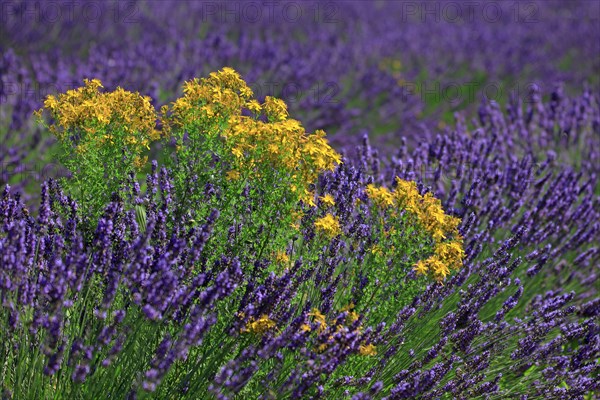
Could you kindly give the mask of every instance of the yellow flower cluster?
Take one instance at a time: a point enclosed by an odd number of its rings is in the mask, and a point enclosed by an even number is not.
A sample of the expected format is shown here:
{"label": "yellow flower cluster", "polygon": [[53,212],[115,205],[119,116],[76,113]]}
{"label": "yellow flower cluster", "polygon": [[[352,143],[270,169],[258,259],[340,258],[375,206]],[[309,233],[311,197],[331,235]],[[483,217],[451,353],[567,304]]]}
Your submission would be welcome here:
{"label": "yellow flower cluster", "polygon": [[[224,68],[220,71],[211,73],[208,78],[194,79],[185,83],[183,97],[174,102],[170,117],[165,117],[164,121],[167,129],[198,124],[209,134],[217,131],[235,157],[234,167],[239,171],[255,171],[261,164],[280,170],[293,171],[299,182],[306,185],[313,182],[319,174],[327,170],[333,170],[341,161],[341,156],[328,144],[323,131],[317,131],[313,134],[307,134],[299,121],[289,118],[286,104],[281,100],[267,96],[263,105],[251,97],[253,93],[237,72],[230,68]],[[243,115],[243,109],[249,110],[254,116]],[[261,111],[267,117],[267,123],[260,119]],[[162,109],[165,115],[167,109]]]}
{"label": "yellow flower cluster", "polygon": [[299,230],[300,228],[301,220],[303,216],[303,212],[299,210],[293,210],[291,214],[292,223],[290,225],[291,228],[295,230]]}
{"label": "yellow flower cluster", "polygon": [[[263,314],[257,319],[251,317],[245,325],[240,331],[242,333],[248,333],[260,335],[264,334],[269,331],[276,328],[276,322],[269,318],[267,315]],[[316,333],[319,334],[325,332],[328,327],[327,317],[315,308],[307,315],[313,318],[313,323],[317,324]],[[359,314],[354,311],[352,311],[355,305],[352,303],[340,311],[347,311],[348,315],[345,321],[346,324],[350,325],[359,319]],[[359,348],[359,354],[365,356],[377,355],[375,346],[372,344],[362,343]],[[312,332],[311,326],[307,324],[302,324],[299,329],[304,332]],[[323,343],[316,346],[317,352],[324,352],[327,348],[327,344]],[[342,324],[338,324],[335,329],[338,332],[349,328]],[[244,318],[244,314],[240,313],[236,315],[240,318]],[[358,331],[362,331],[362,326],[358,326]],[[329,335],[329,340],[333,339],[333,335]]]}
{"label": "yellow flower cluster", "polygon": [[285,121],[288,117],[288,113],[287,106],[283,100],[269,96],[265,96],[265,102],[263,108],[267,117],[269,121],[273,121],[278,122]]}
{"label": "yellow flower cluster", "polygon": [[290,261],[290,257],[288,255],[285,251],[277,251],[276,253],[275,251],[274,257],[276,262],[284,265],[288,265]]}
{"label": "yellow flower cluster", "polygon": [[315,221],[315,226],[317,230],[322,232],[331,239],[341,233],[341,229],[339,219],[331,214],[327,213],[325,217],[319,218]]}
{"label": "yellow flower cluster", "polygon": [[[318,309],[314,308],[308,315],[313,317],[313,322],[318,324],[316,331],[319,334],[323,333],[328,327],[327,319],[325,315],[321,313]],[[353,312],[354,304],[350,303],[349,305],[341,309],[342,312],[348,312],[348,315],[345,321],[345,324],[350,325],[359,319],[359,314],[354,311]],[[359,347],[359,354],[365,356],[377,355],[376,348],[373,344],[362,343]],[[323,343],[317,346],[317,352],[324,352],[327,348],[327,344]],[[311,332],[311,328],[308,324],[304,324],[299,328],[305,332]],[[336,327],[336,331],[339,332],[349,327],[339,324]],[[358,332],[362,331],[362,326],[358,326]],[[329,340],[333,339],[333,335],[329,335]]]}
{"label": "yellow flower cluster", "polygon": [[[313,321],[319,324],[317,328],[317,333],[321,333],[326,330],[328,326],[326,316],[320,312],[317,308],[313,308],[309,314],[307,315],[313,317]],[[354,309],[354,304],[350,303],[349,305],[345,307],[340,310],[342,312],[349,312],[345,322],[348,324],[352,324],[354,322],[359,319],[359,314],[352,310]],[[311,327],[307,324],[303,324],[300,328],[304,331],[311,331]]]}
{"label": "yellow flower cluster", "polygon": [[[119,87],[113,92],[101,92],[102,84],[100,80],[96,79],[89,80],[84,79],[85,86],[71,90],[57,96],[50,95],[45,99],[44,108],[49,110],[56,122],[48,128],[60,140],[72,140],[73,135],[77,136],[76,150],[79,155],[86,152],[89,146],[110,145],[126,146],[135,156],[135,167],[143,166],[143,158],[138,157],[140,153],[149,147],[150,142],[158,140],[160,136],[156,128],[157,115],[149,97],[127,91]],[[41,118],[43,108],[35,113]]]}
{"label": "yellow flower cluster", "polygon": [[240,175],[239,171],[235,170],[231,170],[226,173],[226,179],[231,181],[235,181],[239,179],[240,179]]}
{"label": "yellow flower cluster", "polygon": [[[311,313],[307,314],[310,316],[314,317],[314,322],[318,323],[319,325],[317,329],[317,333],[322,333],[327,327],[327,325],[326,316],[319,311],[318,309],[314,308]],[[303,327],[302,327],[304,331],[309,331],[312,329],[307,325],[303,325]]]}
{"label": "yellow flower cluster", "polygon": [[432,272],[439,281],[443,280],[450,272],[450,270],[457,270],[461,268],[464,255],[462,239],[459,235],[453,241],[437,243],[434,250],[434,254],[426,260],[421,260],[415,264],[414,270],[420,274],[425,274]]}
{"label": "yellow flower cluster", "polygon": [[256,319],[252,318],[248,321],[246,325],[241,331],[242,333],[246,333],[263,334],[268,331],[276,327],[276,323],[266,315],[262,315],[260,318]]}
{"label": "yellow flower cluster", "polygon": [[[456,270],[461,267],[464,256],[463,241],[458,232],[458,227],[460,219],[446,214],[443,209],[440,200],[436,198],[430,193],[421,196],[415,182],[400,179],[396,177],[396,188],[393,193],[383,186],[379,188],[373,185],[367,185],[366,192],[373,203],[383,208],[396,206],[406,210],[415,216],[418,222],[432,237],[435,243],[434,254],[426,260],[421,260],[415,265],[414,270],[421,275],[431,273],[440,281],[450,274],[450,270]],[[376,253],[379,249],[374,248],[372,252]]]}
{"label": "yellow flower cluster", "polygon": [[329,207],[333,207],[335,205],[335,201],[332,195],[328,193],[323,196],[320,196],[319,199],[322,203],[323,204]]}
{"label": "yellow flower cluster", "polygon": [[220,71],[211,73],[208,78],[194,79],[184,83],[184,96],[176,100],[173,105],[171,123],[181,126],[195,122],[201,122],[206,118],[227,118],[230,114],[238,113],[245,104],[249,101],[253,94],[251,90],[241,78],[238,73],[231,68],[226,67]]}
{"label": "yellow flower cluster", "polygon": [[274,121],[266,123],[256,119],[239,115],[229,117],[229,128],[224,135],[232,147],[232,154],[236,155],[237,167],[241,170],[250,169],[259,164],[268,164],[273,168],[294,171],[298,169],[299,174],[294,175],[302,182],[307,184],[316,180],[319,174],[325,171],[334,169],[341,161],[340,155],[327,144],[324,131],[317,131],[311,135],[307,135],[299,121],[291,119]]}
{"label": "yellow flower cluster", "polygon": [[394,197],[390,191],[386,187],[382,187],[378,188],[373,184],[369,184],[366,189],[366,193],[371,200],[378,205],[385,207],[394,205]]}
{"label": "yellow flower cluster", "polygon": [[365,356],[373,356],[377,354],[376,348],[373,344],[369,344],[365,345],[366,344],[361,344],[359,348],[359,354]]}
{"label": "yellow flower cluster", "polygon": [[437,241],[445,239],[447,235],[454,235],[458,234],[457,228],[460,223],[460,219],[449,215],[446,215],[442,207],[440,200],[434,197],[431,193],[426,193],[423,197],[418,191],[415,181],[406,181],[396,177],[397,186],[394,193],[399,205],[417,216],[420,223],[433,237]]}

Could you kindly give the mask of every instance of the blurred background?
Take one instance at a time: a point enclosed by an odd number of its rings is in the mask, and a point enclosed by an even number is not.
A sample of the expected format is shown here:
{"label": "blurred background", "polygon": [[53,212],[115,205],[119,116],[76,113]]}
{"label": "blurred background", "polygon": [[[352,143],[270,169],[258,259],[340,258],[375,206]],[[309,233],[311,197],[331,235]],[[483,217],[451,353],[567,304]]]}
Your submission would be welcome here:
{"label": "blurred background", "polygon": [[0,185],[46,179],[59,171],[52,159],[52,137],[35,124],[31,113],[42,105],[45,96],[78,87],[85,78],[99,78],[108,91],[119,86],[151,96],[157,108],[179,96],[183,82],[229,65],[239,72],[261,100],[267,95],[281,97],[288,103],[292,117],[300,120],[308,130],[325,129],[334,148],[349,153],[367,133],[373,146],[386,156],[395,154],[403,137],[410,147],[450,131],[457,118],[468,125],[481,116],[480,107],[487,105],[504,108],[509,104],[527,104],[536,96],[548,100],[553,92],[577,96],[587,90],[598,94],[600,83],[600,2],[591,0],[543,1],[172,1],[3,1],[0,11]]}

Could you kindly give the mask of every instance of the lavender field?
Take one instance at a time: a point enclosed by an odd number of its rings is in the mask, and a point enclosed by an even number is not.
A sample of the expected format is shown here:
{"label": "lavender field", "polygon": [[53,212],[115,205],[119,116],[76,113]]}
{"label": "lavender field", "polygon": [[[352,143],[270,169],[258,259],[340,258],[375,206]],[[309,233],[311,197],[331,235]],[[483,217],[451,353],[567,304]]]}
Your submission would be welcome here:
{"label": "lavender field", "polygon": [[600,2],[594,0],[450,1],[184,1],[0,0],[0,400],[12,399],[600,399]]}

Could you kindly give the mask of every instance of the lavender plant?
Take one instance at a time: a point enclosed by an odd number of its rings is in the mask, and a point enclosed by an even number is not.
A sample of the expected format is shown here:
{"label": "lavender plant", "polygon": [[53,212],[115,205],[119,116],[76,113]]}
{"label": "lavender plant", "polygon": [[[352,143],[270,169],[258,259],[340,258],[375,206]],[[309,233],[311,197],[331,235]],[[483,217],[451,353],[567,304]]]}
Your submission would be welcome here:
{"label": "lavender plant", "polygon": [[[172,115],[165,119],[164,133],[175,140],[175,157],[170,170],[154,163],[143,194],[132,167],[139,148],[125,133],[145,134],[145,118],[126,118],[140,96],[116,91],[98,99],[99,81],[87,81],[85,87],[45,101],[57,121],[68,132],[56,131],[74,155],[69,162],[79,183],[95,190],[105,172],[78,155],[97,154],[109,162],[115,142],[130,144],[113,166],[120,169],[104,189],[115,188],[95,227],[89,224],[89,215],[101,198],[80,196],[80,186],[69,186],[66,194],[55,180],[44,184],[37,219],[6,188],[2,200],[3,291],[3,384],[8,397],[55,396],[63,397],[173,395],[195,398],[204,393],[254,395],[266,388],[279,396],[307,396],[326,381],[314,364],[317,358],[325,372],[349,365],[360,374],[368,372],[388,324],[394,324],[396,311],[426,287],[429,273],[440,282],[463,263],[462,239],[457,230],[460,220],[445,214],[440,202],[429,193],[421,195],[414,183],[398,179],[394,193],[359,180],[348,180],[354,169],[328,171],[330,183],[320,182],[331,191],[318,198],[308,189],[318,187],[317,178],[340,162],[340,156],[325,143],[324,134],[306,135],[297,121],[288,119],[284,102],[269,98],[263,105],[250,101],[246,85],[232,69],[225,69],[202,81],[188,83],[183,99],[174,103]],[[240,115],[242,107],[265,109],[265,121]],[[402,254],[389,279],[379,280],[385,267]],[[102,108],[121,95],[126,103],[104,113]],[[198,196],[206,196],[210,213],[203,213],[206,205],[195,206]],[[373,225],[358,231],[354,219]],[[367,257],[356,260],[350,257],[355,248]],[[352,182],[353,190],[346,191],[336,182]],[[295,194],[277,191],[278,184]],[[233,376],[243,364],[243,376]],[[265,219],[281,216],[280,222]]]}

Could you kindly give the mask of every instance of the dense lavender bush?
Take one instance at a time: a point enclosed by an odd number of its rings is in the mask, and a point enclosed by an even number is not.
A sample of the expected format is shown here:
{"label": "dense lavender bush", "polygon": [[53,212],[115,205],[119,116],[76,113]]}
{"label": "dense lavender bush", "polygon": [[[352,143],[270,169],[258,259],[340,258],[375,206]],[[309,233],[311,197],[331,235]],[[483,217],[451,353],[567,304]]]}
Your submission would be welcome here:
{"label": "dense lavender bush", "polygon": [[[493,104],[481,106],[476,130],[468,129],[459,118],[455,130],[412,151],[402,147],[397,158],[381,159],[365,138],[354,157],[345,157],[333,171],[322,171],[306,196],[282,198],[280,211],[268,203],[274,194],[260,190],[262,180],[250,179],[236,192],[229,183],[238,180],[197,177],[196,195],[210,207],[191,205],[187,213],[176,211],[186,192],[178,192],[175,176],[188,164],[176,154],[169,170],[154,163],[142,190],[134,173],[124,179],[96,221],[85,218],[86,197],[81,205],[54,180],[43,184],[39,212],[33,213],[8,186],[0,199],[2,266],[2,377],[4,397],[204,397],[209,393],[216,398],[479,398],[589,398],[597,389],[599,341],[597,277],[599,254],[597,250],[599,202],[596,178],[599,104],[591,92],[574,101],[557,93],[549,105],[539,101],[525,109],[517,102],[504,114]],[[234,135],[238,116],[232,120],[227,107],[239,108],[238,98],[254,108],[234,72],[224,70],[186,89],[187,94],[197,91],[201,100],[182,114],[177,106],[164,122],[184,127],[172,118],[186,118],[211,133],[210,120],[219,121],[222,114],[188,114],[192,109],[222,104],[211,94],[237,87],[240,92],[218,108],[232,125],[220,132],[222,145],[207,137],[197,142],[182,141],[179,146],[216,151],[225,162],[212,164],[216,175],[235,165],[241,176],[284,170],[286,164],[256,167],[258,153],[248,146],[240,157],[236,150],[245,140]],[[419,260],[445,256],[437,250],[445,235],[456,235],[464,245],[464,262],[445,279],[431,263],[433,281],[420,271]],[[267,111],[267,119],[256,126],[278,127],[288,119],[282,104],[269,99],[259,107]],[[272,230],[262,213],[282,218],[281,209],[300,217],[289,229]],[[570,166],[571,159],[551,150],[587,144],[587,162]],[[457,234],[436,230],[437,215],[446,223],[459,222]],[[557,126],[570,132],[568,139],[552,130]]]}

